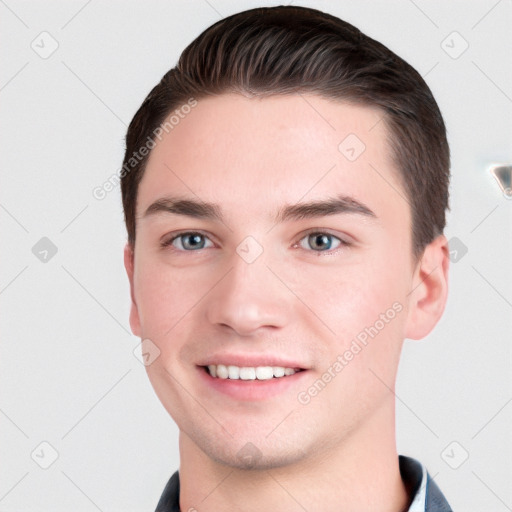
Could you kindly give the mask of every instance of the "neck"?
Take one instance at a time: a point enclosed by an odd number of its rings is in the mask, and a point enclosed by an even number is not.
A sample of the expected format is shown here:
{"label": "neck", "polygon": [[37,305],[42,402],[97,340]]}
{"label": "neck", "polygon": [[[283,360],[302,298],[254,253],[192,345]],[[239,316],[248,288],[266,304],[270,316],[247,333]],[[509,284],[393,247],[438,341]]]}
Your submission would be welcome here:
{"label": "neck", "polygon": [[378,510],[382,512],[401,512],[406,510],[410,500],[400,476],[395,438],[394,403],[383,407],[362,425],[336,445],[321,448],[313,454],[305,454],[302,460],[288,466],[254,470],[243,470],[220,464],[210,458],[184,433],[180,432],[180,507],[182,511],[197,510],[204,512],[223,510],[243,510],[247,512],[277,509],[284,512],[291,512],[303,509],[309,512],[318,511],[368,512]]}

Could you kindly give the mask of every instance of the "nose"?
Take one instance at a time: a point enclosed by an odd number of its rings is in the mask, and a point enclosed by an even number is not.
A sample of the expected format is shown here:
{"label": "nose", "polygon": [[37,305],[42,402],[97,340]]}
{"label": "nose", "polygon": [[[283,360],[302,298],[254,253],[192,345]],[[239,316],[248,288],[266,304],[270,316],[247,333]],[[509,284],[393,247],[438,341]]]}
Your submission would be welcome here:
{"label": "nose", "polygon": [[269,329],[275,329],[285,326],[290,318],[293,296],[272,271],[275,265],[271,265],[262,255],[254,262],[247,262],[235,252],[229,261],[229,271],[208,296],[207,311],[207,318],[210,324],[234,331],[240,336],[248,336],[255,333],[264,328]]}

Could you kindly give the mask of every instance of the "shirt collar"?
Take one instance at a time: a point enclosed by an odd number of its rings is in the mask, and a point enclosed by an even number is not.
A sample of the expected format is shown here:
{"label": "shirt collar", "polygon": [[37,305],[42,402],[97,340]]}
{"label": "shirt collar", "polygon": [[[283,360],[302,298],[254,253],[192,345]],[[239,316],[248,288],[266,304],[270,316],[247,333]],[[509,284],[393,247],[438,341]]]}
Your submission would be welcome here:
{"label": "shirt collar", "polygon": [[424,465],[420,463],[422,471],[422,477],[420,485],[409,508],[407,512],[425,512],[426,508],[426,497],[427,477],[427,473],[426,469]]}
{"label": "shirt collar", "polygon": [[402,480],[408,495],[412,500],[406,512],[426,512],[426,493],[428,481],[428,474],[424,465],[417,460],[407,456],[399,455],[399,469]]}
{"label": "shirt collar", "polygon": [[[399,458],[399,467],[402,479],[410,495],[413,495],[413,500],[406,512],[426,512],[426,502],[428,474],[424,465],[415,459],[400,455]],[[179,512],[179,490],[180,486],[179,481],[179,473],[177,470],[168,482],[160,499],[155,512]],[[451,510],[446,502],[446,507],[442,510]],[[431,483],[431,487],[436,486]]]}

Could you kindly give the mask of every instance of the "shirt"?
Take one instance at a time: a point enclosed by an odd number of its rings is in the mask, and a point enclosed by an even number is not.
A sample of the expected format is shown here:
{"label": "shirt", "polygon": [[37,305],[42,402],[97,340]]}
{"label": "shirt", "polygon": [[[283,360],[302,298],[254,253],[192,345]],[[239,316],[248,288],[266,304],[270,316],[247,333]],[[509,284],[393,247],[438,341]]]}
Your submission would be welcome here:
{"label": "shirt", "polygon": [[[437,485],[432,479],[423,464],[412,458],[400,455],[399,458],[399,467],[401,476],[407,491],[412,500],[407,512],[453,512],[449,504]],[[179,481],[179,473],[177,470],[169,480],[161,496],[157,506],[155,512],[180,512],[179,501],[180,484]]]}

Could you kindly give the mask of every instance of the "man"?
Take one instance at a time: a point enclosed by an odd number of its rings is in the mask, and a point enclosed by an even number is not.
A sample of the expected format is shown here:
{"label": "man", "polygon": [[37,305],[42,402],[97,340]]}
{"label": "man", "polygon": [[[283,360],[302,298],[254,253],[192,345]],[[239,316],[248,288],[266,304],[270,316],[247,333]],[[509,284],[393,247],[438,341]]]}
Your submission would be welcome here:
{"label": "man", "polygon": [[169,71],[147,97],[129,126],[122,176],[123,203],[128,234],[124,260],[131,287],[130,327],[146,346],[148,376],[159,399],[179,427],[180,464],[161,496],[156,511],[372,511],[387,512],[452,510],[419,461],[396,454],[394,386],[403,338],[420,339],[431,331],[443,313],[447,295],[448,247],[443,232],[448,205],[449,153],[444,123],[432,93],[416,71],[385,47],[339,19],[316,10],[299,7],[257,8],[231,16],[210,27],[185,49],[176,67]]}

